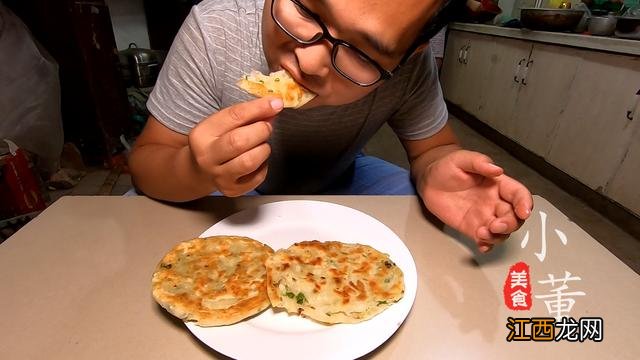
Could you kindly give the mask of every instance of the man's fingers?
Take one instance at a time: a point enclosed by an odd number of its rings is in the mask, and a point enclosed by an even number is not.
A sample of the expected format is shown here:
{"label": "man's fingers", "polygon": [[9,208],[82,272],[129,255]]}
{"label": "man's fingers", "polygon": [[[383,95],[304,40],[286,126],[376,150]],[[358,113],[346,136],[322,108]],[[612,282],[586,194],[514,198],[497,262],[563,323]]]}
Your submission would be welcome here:
{"label": "man's fingers", "polygon": [[515,211],[519,219],[524,220],[526,220],[530,215],[533,208],[533,200],[531,195],[527,190],[527,195],[523,197],[523,200],[519,201],[516,202]]}
{"label": "man's fingers", "polygon": [[266,170],[253,176],[251,181],[239,184],[238,179],[257,171],[266,161],[270,154],[270,147],[267,143],[272,131],[271,121],[283,108],[282,98],[261,98],[232,106],[219,111],[203,121],[191,131],[188,138],[190,149],[196,164],[202,172],[209,174],[218,189],[227,196],[239,196],[253,189],[254,182],[262,182],[258,177],[266,175]]}
{"label": "man's fingers", "polygon": [[227,162],[220,166],[219,171],[231,178],[236,179],[236,182],[241,182],[239,179],[254,172],[262,166],[267,160],[271,153],[271,149],[270,145],[266,143],[263,143],[243,153],[237,157]]}
{"label": "man's fingers", "polygon": [[510,235],[506,234],[494,233],[486,226],[480,226],[476,232],[476,235],[478,246],[490,244],[491,245],[497,244],[502,242]]}
{"label": "man's fingers", "polygon": [[255,171],[240,178],[235,181],[224,189],[219,189],[223,194],[228,197],[236,197],[241,196],[251,191],[256,189],[265,179],[267,174],[268,166],[266,162],[265,162]]}
{"label": "man's fingers", "polygon": [[268,170],[268,165],[266,161],[257,169],[253,172],[238,179],[237,184],[242,187],[249,189],[245,193],[258,187],[266,178]]}
{"label": "man's fingers", "polygon": [[533,207],[533,201],[532,196],[525,186],[512,178],[505,176],[500,179],[499,190],[500,197],[504,200],[510,203],[519,219],[523,220],[527,219],[530,214]]}
{"label": "man's fingers", "polygon": [[503,169],[492,162],[491,158],[485,155],[476,152],[466,151],[461,152],[458,164],[460,168],[467,172],[478,174],[487,177],[495,177],[503,174]]}
{"label": "man's fingers", "polygon": [[486,246],[498,244],[505,241],[511,233],[519,227],[519,223],[509,203],[503,201],[496,205],[495,213],[495,217],[487,222],[487,225],[479,226],[476,231],[476,236],[479,249],[483,252],[489,251],[491,249]]}
{"label": "man's fingers", "polygon": [[489,225],[489,229],[492,233],[497,234],[509,234],[514,231],[520,226],[520,222],[515,213],[513,208],[510,203],[504,201],[500,201],[496,206],[495,214],[496,218]]}
{"label": "man's fingers", "polygon": [[272,125],[266,121],[259,121],[232,130],[215,139],[211,144],[211,149],[210,156],[215,159],[214,162],[218,164],[222,164],[229,161],[262,144],[267,142],[272,132]]}
{"label": "man's fingers", "polygon": [[478,246],[479,251],[483,253],[487,253],[487,252],[491,251],[494,245],[486,243],[479,243]]}
{"label": "man's fingers", "polygon": [[487,226],[482,226],[477,229],[476,234],[477,239],[482,241],[491,239],[492,235],[490,231]]}
{"label": "man's fingers", "polygon": [[283,108],[283,104],[282,99],[275,97],[265,97],[234,105],[221,110],[204,120],[205,128],[201,130],[211,137],[218,137],[232,130],[253,122],[264,120],[269,120],[279,113]]}

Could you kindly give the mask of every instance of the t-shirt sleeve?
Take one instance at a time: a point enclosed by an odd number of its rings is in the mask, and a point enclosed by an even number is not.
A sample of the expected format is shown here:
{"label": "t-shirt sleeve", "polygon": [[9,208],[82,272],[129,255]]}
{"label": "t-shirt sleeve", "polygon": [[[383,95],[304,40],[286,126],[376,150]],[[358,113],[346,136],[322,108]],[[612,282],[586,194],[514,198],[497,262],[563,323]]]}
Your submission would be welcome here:
{"label": "t-shirt sleeve", "polygon": [[218,111],[220,107],[219,97],[214,93],[216,88],[212,61],[207,52],[207,46],[202,28],[197,6],[194,6],[176,36],[161,70],[157,81],[147,103],[147,107],[151,114],[160,122],[169,128],[181,134],[188,134],[192,128],[203,119]]}
{"label": "t-shirt sleeve", "polygon": [[406,140],[420,140],[432,136],[444,127],[448,118],[448,113],[439,82],[437,67],[431,50],[427,48],[418,57],[410,75],[403,102],[400,107],[388,122],[399,138]]}
{"label": "t-shirt sleeve", "polygon": [[441,29],[438,33],[429,40],[429,47],[436,58],[444,58],[445,42],[446,32],[447,26]]}

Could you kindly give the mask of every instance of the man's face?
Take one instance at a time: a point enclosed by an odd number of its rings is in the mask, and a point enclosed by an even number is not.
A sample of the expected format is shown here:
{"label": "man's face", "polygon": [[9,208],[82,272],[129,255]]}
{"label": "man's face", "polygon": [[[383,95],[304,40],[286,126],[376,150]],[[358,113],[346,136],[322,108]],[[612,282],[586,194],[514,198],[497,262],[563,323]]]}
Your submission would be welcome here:
{"label": "man's face", "polygon": [[[347,42],[362,51],[386,70],[391,71],[396,67],[424,24],[431,18],[440,5],[441,0],[348,0],[301,0],[302,4],[312,12],[318,15],[333,37]],[[280,29],[271,16],[272,0],[265,0],[263,19],[263,46],[270,71],[285,69],[302,85],[318,95],[318,96],[303,108],[308,108],[323,105],[339,105],[354,102],[374,90],[380,82],[372,86],[362,87],[349,80],[336,71],[331,62],[332,46],[329,41],[324,40],[308,45],[300,44]],[[276,0],[280,2],[289,2],[292,0]]]}

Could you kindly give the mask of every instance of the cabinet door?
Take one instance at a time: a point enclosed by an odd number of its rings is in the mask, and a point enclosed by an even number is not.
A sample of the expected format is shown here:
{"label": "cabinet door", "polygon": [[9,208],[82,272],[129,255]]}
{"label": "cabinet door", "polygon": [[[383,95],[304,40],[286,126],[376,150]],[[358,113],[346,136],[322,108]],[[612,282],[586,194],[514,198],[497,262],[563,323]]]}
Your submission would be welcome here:
{"label": "cabinet door", "polygon": [[468,43],[464,32],[452,30],[448,34],[443,62],[443,66],[440,79],[444,97],[449,101],[460,106],[465,91],[464,84],[464,75],[466,67],[462,61],[463,54]]}
{"label": "cabinet door", "polygon": [[530,42],[499,37],[495,37],[489,60],[491,66],[485,70],[487,75],[481,88],[482,94],[476,117],[508,137],[514,137],[508,132],[511,123],[520,85],[520,75],[529,58],[532,46]]}
{"label": "cabinet door", "polygon": [[552,139],[558,123],[558,118],[567,104],[571,86],[574,80],[582,51],[566,47],[542,44],[534,44],[529,59],[522,69],[520,82],[521,86],[518,94],[512,121],[506,124],[506,131],[516,142],[540,156],[544,156],[550,148]]}
{"label": "cabinet door", "polygon": [[464,74],[464,78],[461,79],[464,90],[461,95],[459,106],[467,112],[478,117],[484,94],[486,85],[492,81],[491,77],[493,64],[492,57],[495,52],[495,43],[494,38],[490,36],[472,33],[466,33],[467,45],[463,54],[463,63],[465,67]]}
{"label": "cabinet door", "polygon": [[[635,133],[633,139],[624,159],[613,178],[606,187],[605,194],[609,197],[633,212],[640,217],[640,192],[639,188],[640,184],[640,124],[637,124]],[[635,114],[636,117],[640,117],[640,109],[638,109]]]}
{"label": "cabinet door", "polygon": [[593,189],[601,191],[612,177],[623,159],[632,139],[634,121],[627,119],[627,111],[632,107],[640,82],[640,57],[607,54],[598,52],[584,51],[575,79],[568,96],[567,105],[559,117],[557,130],[547,157],[547,161],[569,174]]}

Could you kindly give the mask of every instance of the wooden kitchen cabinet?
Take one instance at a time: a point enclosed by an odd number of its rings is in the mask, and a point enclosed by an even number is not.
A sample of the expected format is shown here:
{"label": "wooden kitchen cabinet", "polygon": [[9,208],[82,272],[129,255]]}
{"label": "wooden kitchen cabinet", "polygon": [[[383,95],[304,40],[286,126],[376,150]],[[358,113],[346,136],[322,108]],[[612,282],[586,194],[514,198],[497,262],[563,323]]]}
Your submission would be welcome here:
{"label": "wooden kitchen cabinet", "polygon": [[466,77],[468,72],[463,59],[464,52],[469,44],[469,37],[470,33],[462,32],[454,32],[455,36],[450,35],[447,40],[441,76],[441,80],[443,92],[446,98],[453,102],[462,106],[464,96],[469,96],[469,90],[464,86],[467,84]]}
{"label": "wooden kitchen cabinet", "polygon": [[545,158],[550,163],[569,174],[594,190],[603,191],[607,183],[612,179],[621,163],[631,143],[638,120],[632,121],[627,118],[627,113],[635,104],[636,94],[640,87],[640,58],[631,56],[613,55],[598,52],[586,51],[581,54],[582,60],[570,90],[567,94],[569,100],[558,118],[558,125],[548,154]]}
{"label": "wooden kitchen cabinet", "polygon": [[[607,185],[604,192],[611,198],[636,214],[640,214],[640,192],[639,188],[640,184],[640,125],[636,124],[635,132],[632,137],[632,141],[624,158],[617,170],[613,178]],[[635,114],[636,118],[640,117],[640,109],[636,109]]]}
{"label": "wooden kitchen cabinet", "polygon": [[537,43],[532,46],[531,54],[522,67],[519,76],[519,85],[512,116],[505,125],[506,134],[519,144],[540,156],[546,157],[552,143],[556,129],[570,97],[572,85],[576,76],[576,72],[582,56],[586,51],[565,47]]}
{"label": "wooden kitchen cabinet", "polygon": [[491,58],[494,43],[493,39],[476,34],[465,32],[460,32],[447,43],[443,67],[443,91],[446,97],[450,99],[468,112],[475,112],[480,108],[485,85],[491,78],[490,73],[486,70],[492,67]]}
{"label": "wooden kitchen cabinet", "polygon": [[508,137],[543,157],[548,151],[553,132],[557,125],[557,119],[567,101],[567,94],[574,78],[579,56],[575,57],[578,50],[543,44],[535,44],[519,40],[489,36],[458,31],[451,35],[445,58],[446,67],[443,71],[443,90],[446,98]]}
{"label": "wooden kitchen cabinet", "polygon": [[493,38],[493,45],[488,56],[490,67],[479,70],[487,73],[487,77],[480,89],[482,96],[480,105],[476,111],[468,111],[479,119],[509,137],[513,139],[513,120],[516,102],[521,84],[523,72],[530,55],[532,45],[526,42],[505,38]]}

